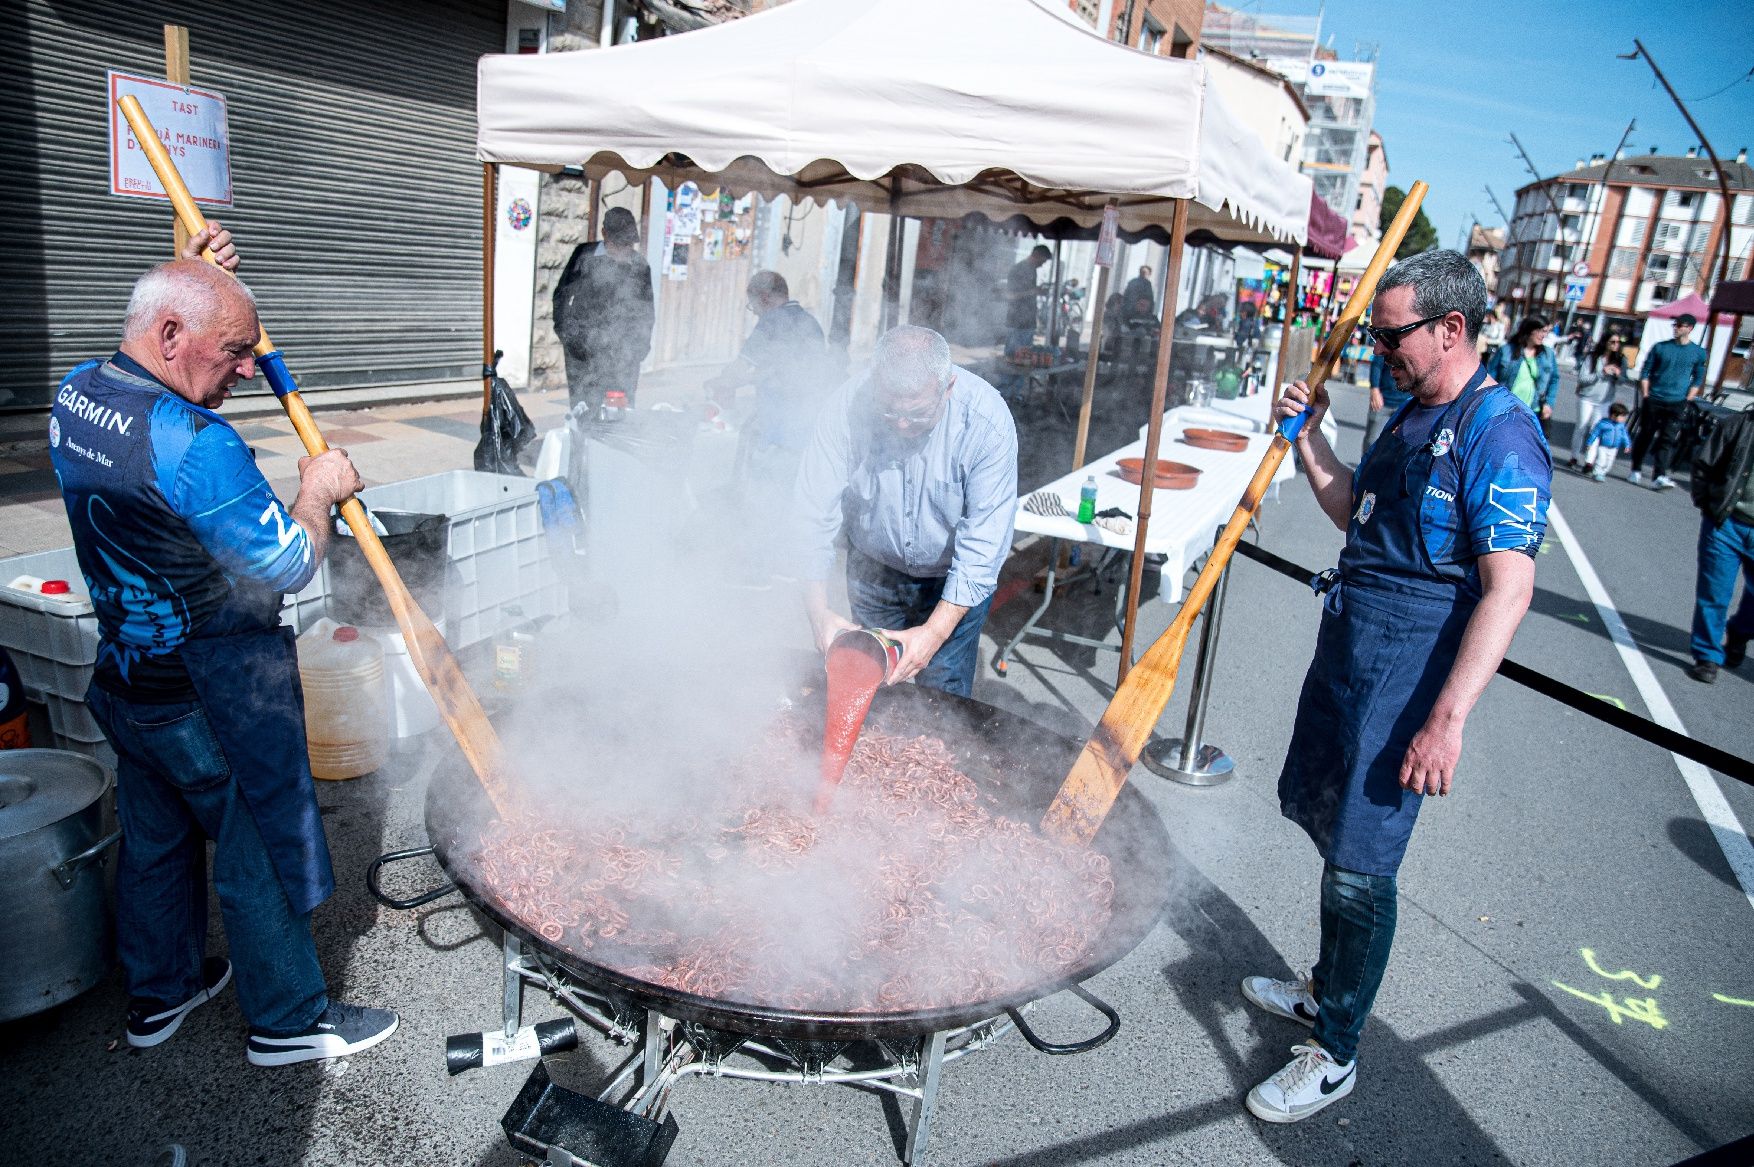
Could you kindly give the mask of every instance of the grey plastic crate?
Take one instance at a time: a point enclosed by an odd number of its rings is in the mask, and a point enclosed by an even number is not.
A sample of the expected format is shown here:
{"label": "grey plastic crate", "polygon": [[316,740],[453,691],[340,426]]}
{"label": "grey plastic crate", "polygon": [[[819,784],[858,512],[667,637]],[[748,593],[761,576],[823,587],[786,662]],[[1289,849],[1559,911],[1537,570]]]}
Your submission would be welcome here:
{"label": "grey plastic crate", "polygon": [[[5,647],[18,668],[27,693],[82,699],[90,680],[98,644],[98,624],[72,547],[0,559],[0,646]],[[66,580],[71,590],[64,597],[46,596],[9,587],[10,581],[21,576]]]}

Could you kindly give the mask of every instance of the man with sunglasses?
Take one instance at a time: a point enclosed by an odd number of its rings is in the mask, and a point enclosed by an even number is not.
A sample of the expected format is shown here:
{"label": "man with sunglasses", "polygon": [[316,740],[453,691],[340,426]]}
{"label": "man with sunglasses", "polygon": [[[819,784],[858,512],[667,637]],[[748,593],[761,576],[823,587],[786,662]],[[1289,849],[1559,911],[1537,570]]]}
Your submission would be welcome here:
{"label": "man with sunglasses", "polygon": [[[824,652],[838,633],[862,626],[884,630],[904,647],[889,683],[916,679],[924,685],[962,696],[971,695],[981,629],[1004,561],[1010,552],[1017,488],[1017,441],[1013,420],[996,388],[952,362],[945,338],[926,328],[902,325],[879,338],[870,371],[852,380],[826,403],[800,468],[796,494],[802,544],[806,610],[818,648]],[[852,619],[841,616],[829,604],[827,581],[843,534],[847,548],[846,580]]]}
{"label": "man with sunglasses", "polygon": [[1498,666],[1528,605],[1550,496],[1551,458],[1534,414],[1481,368],[1475,341],[1487,306],[1485,282],[1462,254],[1433,250],[1395,264],[1380,281],[1370,334],[1395,383],[1411,396],[1353,472],[1341,462],[1319,428],[1329,403],[1325,386],[1290,385],[1276,410],[1279,419],[1308,415],[1296,442],[1318,505],[1347,536],[1334,581],[1326,589],[1315,657],[1304,682],[1279,792],[1283,813],[1307,831],[1322,857],[1319,960],[1308,978],[1247,977],[1241,990],[1251,1004],[1314,1029],[1288,1065],[1249,1093],[1248,1109],[1269,1122],[1298,1122],[1349,1093],[1356,1080],[1356,1045],[1387,965],[1396,919],[1396,875],[1424,796],[1448,795],[1461,751],[1464,721]]}

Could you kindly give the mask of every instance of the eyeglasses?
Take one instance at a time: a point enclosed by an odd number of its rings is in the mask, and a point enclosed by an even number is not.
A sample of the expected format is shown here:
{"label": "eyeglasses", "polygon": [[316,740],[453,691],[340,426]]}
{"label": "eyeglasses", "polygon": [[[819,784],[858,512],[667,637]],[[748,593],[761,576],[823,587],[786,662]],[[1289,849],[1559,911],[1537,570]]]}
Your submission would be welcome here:
{"label": "eyeglasses", "polygon": [[1421,327],[1441,320],[1450,313],[1444,312],[1398,327],[1381,327],[1373,326],[1367,327],[1366,332],[1375,342],[1381,344],[1387,351],[1396,351],[1405,337]]}
{"label": "eyeglasses", "polygon": [[936,421],[941,407],[955,381],[954,375],[939,393],[929,408],[916,412],[879,411],[878,416],[884,421],[892,425],[906,424],[911,427],[920,428],[930,425]]}

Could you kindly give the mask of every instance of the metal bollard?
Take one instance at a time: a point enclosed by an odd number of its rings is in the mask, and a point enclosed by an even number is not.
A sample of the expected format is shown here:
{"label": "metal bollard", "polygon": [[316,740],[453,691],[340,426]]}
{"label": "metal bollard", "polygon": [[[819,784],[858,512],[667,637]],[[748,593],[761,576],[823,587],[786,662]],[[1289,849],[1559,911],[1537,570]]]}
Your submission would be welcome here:
{"label": "metal bollard", "polygon": [[1151,772],[1167,779],[1191,786],[1216,786],[1234,777],[1234,761],[1218,747],[1201,742],[1230,568],[1227,564],[1219,579],[1204,615],[1196,666],[1193,691],[1190,695],[1184,737],[1153,742],[1143,752],[1140,760]]}

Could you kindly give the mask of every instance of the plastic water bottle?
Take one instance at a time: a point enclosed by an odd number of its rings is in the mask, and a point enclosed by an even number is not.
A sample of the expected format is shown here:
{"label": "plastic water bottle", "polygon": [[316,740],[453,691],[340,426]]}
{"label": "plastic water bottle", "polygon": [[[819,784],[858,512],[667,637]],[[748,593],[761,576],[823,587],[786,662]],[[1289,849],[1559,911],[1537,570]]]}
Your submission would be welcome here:
{"label": "plastic water bottle", "polygon": [[1077,514],[1077,522],[1084,524],[1091,523],[1095,517],[1098,486],[1095,475],[1089,476],[1081,489],[1080,498]]}

